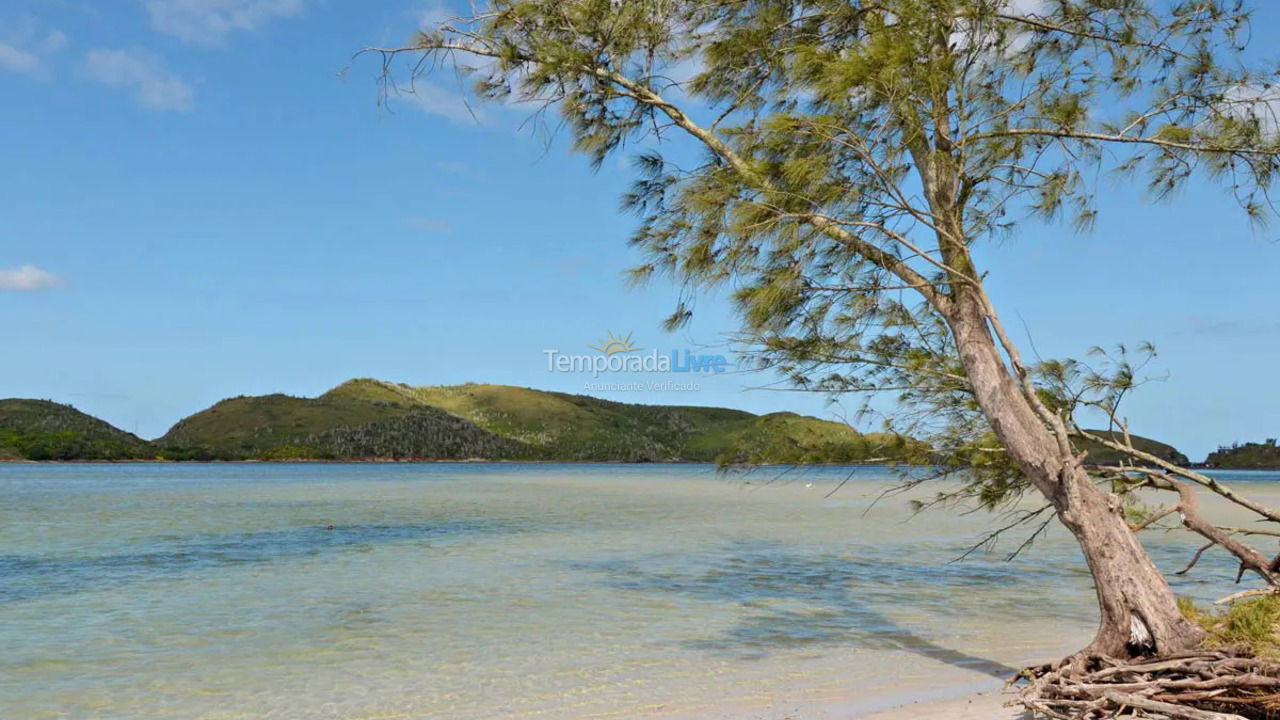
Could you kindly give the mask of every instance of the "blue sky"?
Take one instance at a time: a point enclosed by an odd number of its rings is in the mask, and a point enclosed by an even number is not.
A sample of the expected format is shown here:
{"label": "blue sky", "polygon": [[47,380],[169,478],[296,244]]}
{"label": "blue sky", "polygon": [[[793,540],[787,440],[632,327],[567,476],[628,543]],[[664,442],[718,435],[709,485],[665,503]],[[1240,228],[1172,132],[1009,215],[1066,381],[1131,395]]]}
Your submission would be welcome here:
{"label": "blue sky", "polygon": [[[714,345],[736,326],[723,300],[702,297],[691,328],[671,335],[659,328],[677,293],[666,283],[628,290],[619,274],[640,259],[624,242],[634,221],[616,210],[630,173],[621,161],[592,172],[585,159],[519,129],[525,110],[480,105],[478,123],[466,109],[453,76],[443,76],[413,99],[377,106],[376,60],[350,60],[362,45],[402,42],[440,6],[409,0],[363,3],[308,0],[0,0],[0,328],[0,395],[65,401],[148,438],[224,396],[273,392],[313,395],[348,378],[370,376],[420,385],[483,381],[582,392],[584,377],[548,373],[543,349],[583,352],[607,332],[631,333],[643,349]],[[1060,227],[1033,225],[980,253],[1008,327],[1043,356],[1079,356],[1091,345],[1152,340],[1161,352],[1153,371],[1169,379],[1144,388],[1127,407],[1135,431],[1173,442],[1197,459],[1220,443],[1280,433],[1275,366],[1280,353],[1280,226],[1255,231],[1216,187],[1196,184],[1159,206],[1122,181],[1104,180],[1097,232],[1083,239]],[[731,374],[702,380],[699,392],[594,393],[619,400],[700,404],[833,415],[821,397],[758,389],[772,378]],[[1252,34],[1258,43],[1280,31],[1280,9],[1267,7]]]}

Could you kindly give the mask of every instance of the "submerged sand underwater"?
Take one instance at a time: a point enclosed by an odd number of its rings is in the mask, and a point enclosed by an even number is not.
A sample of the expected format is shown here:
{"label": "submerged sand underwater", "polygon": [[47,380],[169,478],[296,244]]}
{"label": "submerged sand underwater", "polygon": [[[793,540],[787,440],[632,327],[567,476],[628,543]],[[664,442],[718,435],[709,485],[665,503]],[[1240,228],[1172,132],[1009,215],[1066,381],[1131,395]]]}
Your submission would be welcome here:
{"label": "submerged sand underwater", "polygon": [[[903,496],[871,503],[897,477],[884,468],[826,468],[723,477],[707,466],[679,465],[13,465],[0,467],[0,702],[7,718],[343,718],[733,718],[846,717],[910,699],[951,696],[1008,675],[1019,664],[1052,657],[1085,643],[1094,623],[1093,593],[1072,540],[1057,527],[1018,560],[1003,560],[1030,529],[962,562],[950,563],[992,526],[991,515],[938,510],[912,518]],[[1177,590],[1206,600],[1231,591],[1235,565],[1211,553]],[[1180,533],[1148,536],[1156,560],[1168,571],[1184,566],[1198,542]],[[1254,495],[1280,505],[1280,474],[1221,474]]]}

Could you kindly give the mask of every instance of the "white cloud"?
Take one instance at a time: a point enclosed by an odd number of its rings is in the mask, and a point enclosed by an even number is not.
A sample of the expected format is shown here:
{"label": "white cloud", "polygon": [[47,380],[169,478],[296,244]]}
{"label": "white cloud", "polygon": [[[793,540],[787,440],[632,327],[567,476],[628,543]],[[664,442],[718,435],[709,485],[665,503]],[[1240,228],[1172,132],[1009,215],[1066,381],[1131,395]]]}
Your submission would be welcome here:
{"label": "white cloud", "polygon": [[1049,10],[1049,0],[1008,0],[1005,4],[1010,13],[1021,17],[1038,16],[1045,16]]}
{"label": "white cloud", "polygon": [[425,3],[415,12],[419,29],[425,32],[433,30],[458,15],[442,2],[437,1]]}
{"label": "white cloud", "polygon": [[1243,84],[1232,87],[1225,92],[1218,109],[1221,114],[1237,119],[1256,123],[1261,134],[1268,138],[1275,138],[1280,132],[1280,87],[1273,85],[1253,85]]}
{"label": "white cloud", "polygon": [[435,115],[445,118],[457,124],[472,125],[482,122],[484,118],[476,104],[467,104],[463,88],[452,91],[423,78],[419,78],[414,83],[412,88],[401,88],[396,94],[398,98],[415,106],[426,114]]}
{"label": "white cloud", "polygon": [[0,41],[0,68],[14,72],[26,74],[32,74],[40,70],[41,65],[40,60],[35,54],[6,43]]}
{"label": "white cloud", "polygon": [[65,48],[69,42],[65,34],[55,29],[45,30],[33,16],[25,15],[16,21],[8,22],[0,19],[0,70],[40,77],[47,75],[49,68],[47,62],[50,56]]}
{"label": "white cloud", "polygon": [[[958,29],[952,33],[949,39],[951,45],[954,49],[963,51],[974,48],[984,52],[989,51],[997,39],[993,33],[978,33],[966,22],[958,22]],[[1051,11],[1050,0],[1002,0],[999,11],[1005,14],[1024,18],[1047,17]],[[1005,56],[1011,56],[1025,49],[1032,39],[1032,34],[1028,31],[1016,33],[1004,41],[1008,44],[1001,49]]]}
{"label": "white cloud", "polygon": [[692,55],[670,64],[660,72],[674,82],[680,85],[688,84],[696,76],[706,71],[706,59],[700,51]]}
{"label": "white cloud", "polygon": [[53,30],[48,33],[40,43],[39,47],[42,52],[49,53],[56,52],[66,48],[69,44],[69,40],[65,34],[58,30]]}
{"label": "white cloud", "polygon": [[62,286],[62,280],[57,276],[32,265],[27,264],[13,269],[0,269],[0,290],[15,291],[35,291],[54,288]]}
{"label": "white cloud", "polygon": [[296,16],[304,10],[304,0],[143,0],[154,28],[158,31],[196,44],[213,45],[221,43],[229,33],[237,30],[250,31],[257,30],[274,20]]}
{"label": "white cloud", "polygon": [[134,97],[139,104],[149,109],[164,111],[189,111],[194,107],[194,89],[165,67],[163,61],[152,53],[139,49],[96,49],[86,54],[85,67],[90,77],[106,86],[132,89]]}

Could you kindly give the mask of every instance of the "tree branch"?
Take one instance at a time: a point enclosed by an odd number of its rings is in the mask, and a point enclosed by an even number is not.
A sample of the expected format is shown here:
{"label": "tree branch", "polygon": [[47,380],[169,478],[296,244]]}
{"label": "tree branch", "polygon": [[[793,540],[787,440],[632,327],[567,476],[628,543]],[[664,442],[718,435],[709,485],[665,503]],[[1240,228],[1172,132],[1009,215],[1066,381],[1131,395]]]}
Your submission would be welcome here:
{"label": "tree branch", "polygon": [[1162,469],[1173,475],[1177,475],[1207,488],[1219,495],[1241,506],[1249,509],[1273,522],[1280,522],[1280,513],[1247,498],[1241,496],[1210,477],[1182,467],[1151,454],[1123,444],[1109,438],[1076,428],[1072,430],[1073,435],[1091,440]]}
{"label": "tree branch", "polygon": [[1009,128],[1002,130],[982,132],[971,135],[963,139],[967,142],[1014,137],[1043,137],[1095,141],[1107,143],[1150,145],[1168,150],[1179,150],[1200,153],[1215,153],[1275,157],[1277,151],[1243,146],[1217,146],[1168,140],[1156,137],[1140,137],[1056,128]]}
{"label": "tree branch", "polygon": [[[744,158],[712,131],[697,124],[680,108],[649,87],[612,70],[596,66],[583,65],[579,71],[611,83],[621,89],[621,94],[641,104],[655,108],[722,159],[748,184],[765,193],[778,192],[771,181],[762,175]],[[803,221],[829,237],[847,246],[873,264],[891,273],[916,290],[939,312],[945,312],[951,300],[935,288],[930,281],[887,250],[866,241],[842,227],[840,222],[820,213],[795,214]],[[367,52],[377,52],[387,56],[408,53],[421,53],[437,51],[455,51],[502,60],[505,56],[497,50],[473,44],[446,40],[436,41],[424,36],[423,41],[416,45],[399,48],[366,48]],[[514,59],[524,63],[543,64],[538,58],[519,52]]]}

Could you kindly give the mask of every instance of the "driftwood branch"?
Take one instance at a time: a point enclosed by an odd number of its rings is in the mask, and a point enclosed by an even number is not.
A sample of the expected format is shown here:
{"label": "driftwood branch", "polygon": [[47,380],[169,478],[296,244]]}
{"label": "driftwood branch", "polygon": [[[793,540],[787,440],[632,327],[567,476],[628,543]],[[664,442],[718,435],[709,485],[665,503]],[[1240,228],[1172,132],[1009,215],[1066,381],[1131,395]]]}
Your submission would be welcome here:
{"label": "driftwood branch", "polygon": [[1183,653],[1159,660],[1132,663],[1097,655],[1076,658],[1055,666],[1042,666],[1025,670],[1014,682],[1024,683],[1012,705],[1020,705],[1048,717],[1075,720],[1101,720],[1105,718],[1165,718],[1179,720],[1243,720],[1247,717],[1272,717],[1280,711],[1280,666],[1235,650],[1202,650]]}
{"label": "driftwood branch", "polygon": [[1213,604],[1218,605],[1228,604],[1234,601],[1250,597],[1273,594],[1277,591],[1268,587],[1267,589],[1254,589],[1242,591],[1229,595],[1214,601]]}

